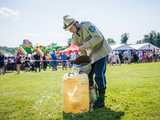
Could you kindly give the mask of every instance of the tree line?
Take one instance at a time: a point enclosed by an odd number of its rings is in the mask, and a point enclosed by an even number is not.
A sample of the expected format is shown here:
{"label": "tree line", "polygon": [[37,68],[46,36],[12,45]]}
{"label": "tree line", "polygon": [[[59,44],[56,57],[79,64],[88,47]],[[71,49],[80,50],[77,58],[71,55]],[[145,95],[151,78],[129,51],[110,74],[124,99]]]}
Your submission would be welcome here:
{"label": "tree line", "polygon": [[[139,44],[146,43],[150,43],[158,47],[160,47],[160,32],[152,31],[149,33],[144,35],[143,39],[141,40],[137,40],[136,43]],[[127,44],[127,43],[129,39],[129,33],[123,33],[121,36],[120,42],[123,44]],[[108,38],[107,40],[110,45],[116,44],[116,41],[112,38]]]}

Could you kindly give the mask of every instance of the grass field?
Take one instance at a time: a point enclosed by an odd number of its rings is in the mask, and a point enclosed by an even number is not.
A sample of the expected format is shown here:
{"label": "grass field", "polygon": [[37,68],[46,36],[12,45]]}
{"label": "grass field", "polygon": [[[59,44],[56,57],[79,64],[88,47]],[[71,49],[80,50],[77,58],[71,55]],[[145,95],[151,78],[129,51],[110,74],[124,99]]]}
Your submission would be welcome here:
{"label": "grass field", "polygon": [[9,73],[4,76],[0,75],[0,120],[62,120],[60,119],[67,120],[160,120],[160,63],[149,63],[145,64],[136,64],[116,66],[108,66],[107,74],[108,78],[106,98],[106,108],[96,110],[92,112],[79,114],[78,115],[64,114],[62,112],[62,96],[61,92],[62,78],[65,72],[70,72],[68,71],[63,71],[59,69],[58,71],[53,71],[49,70],[44,72],[39,73],[31,72],[22,72],[19,76],[15,73]]}

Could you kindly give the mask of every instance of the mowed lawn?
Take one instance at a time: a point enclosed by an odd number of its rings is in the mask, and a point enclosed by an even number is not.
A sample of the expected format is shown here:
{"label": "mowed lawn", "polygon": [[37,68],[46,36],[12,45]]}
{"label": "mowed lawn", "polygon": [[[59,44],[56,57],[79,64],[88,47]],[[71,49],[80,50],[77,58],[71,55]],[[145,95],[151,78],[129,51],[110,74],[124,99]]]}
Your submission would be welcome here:
{"label": "mowed lawn", "polygon": [[8,73],[4,76],[0,75],[0,120],[160,120],[160,63],[148,63],[144,64],[135,64],[116,66],[108,66],[107,70],[107,74],[108,80],[107,79],[106,107],[102,109],[98,109],[92,112],[88,113],[83,113],[75,115],[67,114],[62,113],[63,104],[62,86],[62,79],[64,74],[70,70],[64,71],[60,69],[57,71],[53,71],[49,70],[38,73],[32,72],[22,72],[19,76],[15,73]]}

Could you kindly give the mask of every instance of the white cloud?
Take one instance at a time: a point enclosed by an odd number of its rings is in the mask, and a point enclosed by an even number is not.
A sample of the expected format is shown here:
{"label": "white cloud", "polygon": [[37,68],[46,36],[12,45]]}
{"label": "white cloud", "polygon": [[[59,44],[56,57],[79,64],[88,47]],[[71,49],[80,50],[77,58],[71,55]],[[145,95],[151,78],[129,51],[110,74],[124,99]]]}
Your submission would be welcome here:
{"label": "white cloud", "polygon": [[18,18],[19,16],[19,11],[15,10],[5,7],[1,7],[0,10],[0,16],[5,17],[14,17]]}

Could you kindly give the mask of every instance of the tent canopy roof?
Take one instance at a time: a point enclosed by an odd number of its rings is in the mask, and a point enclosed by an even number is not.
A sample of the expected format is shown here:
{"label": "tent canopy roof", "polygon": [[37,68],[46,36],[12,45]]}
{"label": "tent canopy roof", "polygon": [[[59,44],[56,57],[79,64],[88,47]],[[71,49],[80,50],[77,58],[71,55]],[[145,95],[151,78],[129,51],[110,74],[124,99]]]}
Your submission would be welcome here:
{"label": "tent canopy roof", "polygon": [[130,50],[135,49],[131,47],[127,44],[117,44],[115,45],[111,45],[112,50]]}
{"label": "tent canopy roof", "polygon": [[128,45],[131,47],[137,50],[147,50],[160,49],[154,45],[150,43],[144,43],[142,44],[134,44]]}
{"label": "tent canopy roof", "polygon": [[59,54],[60,52],[60,54],[64,52],[67,54],[70,54],[72,52],[78,52],[79,51],[79,47],[73,44],[72,43],[69,47],[64,50],[58,51]]}
{"label": "tent canopy roof", "polygon": [[73,44],[72,43],[69,47],[64,50],[64,52],[71,51],[79,51],[79,50],[78,46],[77,46]]}
{"label": "tent canopy roof", "polygon": [[111,45],[112,50],[147,50],[160,49],[154,45],[150,43],[144,43],[142,44],[121,44]]}

